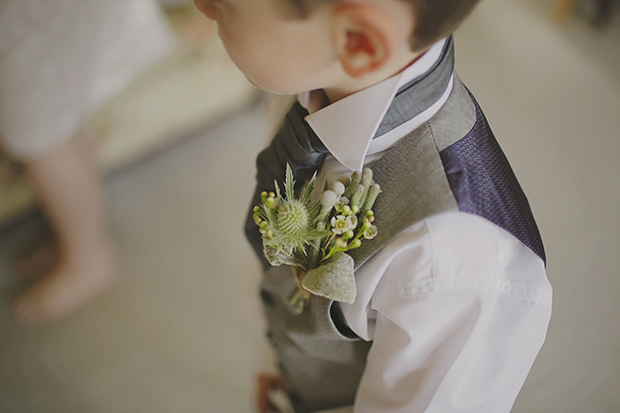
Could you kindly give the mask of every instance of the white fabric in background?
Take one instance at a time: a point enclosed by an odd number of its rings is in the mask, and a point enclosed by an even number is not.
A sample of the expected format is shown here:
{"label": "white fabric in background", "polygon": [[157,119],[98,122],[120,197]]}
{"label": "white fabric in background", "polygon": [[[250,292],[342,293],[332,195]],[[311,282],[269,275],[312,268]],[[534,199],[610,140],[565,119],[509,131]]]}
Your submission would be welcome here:
{"label": "white fabric in background", "polygon": [[152,0],[0,0],[0,138],[3,148],[10,156],[23,160],[32,159],[43,155],[55,145],[73,136],[86,116],[107,99],[124,88],[141,71],[173,48],[174,38],[158,3]]}

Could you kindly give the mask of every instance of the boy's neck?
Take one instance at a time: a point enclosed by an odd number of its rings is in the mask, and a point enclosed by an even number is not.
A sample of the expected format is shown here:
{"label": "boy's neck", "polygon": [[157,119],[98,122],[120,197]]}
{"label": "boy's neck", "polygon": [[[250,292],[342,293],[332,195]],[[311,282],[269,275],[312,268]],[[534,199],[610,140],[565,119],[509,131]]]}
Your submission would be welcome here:
{"label": "boy's neck", "polygon": [[409,56],[405,57],[407,63],[403,65],[395,64],[396,70],[390,68],[379,73],[373,73],[358,79],[349,77],[338,85],[322,88],[328,98],[330,103],[334,103],[351,95],[399,74],[420,59],[428,50],[428,48],[413,57],[413,59]]}

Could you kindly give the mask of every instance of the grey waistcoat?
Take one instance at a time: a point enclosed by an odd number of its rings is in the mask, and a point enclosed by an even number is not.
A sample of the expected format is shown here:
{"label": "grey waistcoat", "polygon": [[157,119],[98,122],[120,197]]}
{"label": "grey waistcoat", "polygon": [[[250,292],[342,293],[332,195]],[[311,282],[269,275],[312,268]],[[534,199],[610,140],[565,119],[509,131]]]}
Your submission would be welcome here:
{"label": "grey waistcoat", "polygon": [[[379,250],[413,224],[428,217],[448,211],[461,211],[481,216],[510,232],[544,260],[542,242],[525,196],[521,190],[478,105],[455,75],[455,83],[448,101],[432,119],[405,137],[373,166],[374,178],[381,186],[382,192],[373,208],[379,233],[374,240],[365,242],[359,249],[350,252],[358,268]],[[261,296],[269,326],[268,339],[278,353],[279,369],[286,384],[296,412],[301,413],[352,405],[365,365],[367,355],[372,343],[361,340],[348,328],[337,305],[324,298],[313,296],[303,313],[297,315],[287,302],[296,287],[290,267],[270,267],[265,273],[261,289]]]}

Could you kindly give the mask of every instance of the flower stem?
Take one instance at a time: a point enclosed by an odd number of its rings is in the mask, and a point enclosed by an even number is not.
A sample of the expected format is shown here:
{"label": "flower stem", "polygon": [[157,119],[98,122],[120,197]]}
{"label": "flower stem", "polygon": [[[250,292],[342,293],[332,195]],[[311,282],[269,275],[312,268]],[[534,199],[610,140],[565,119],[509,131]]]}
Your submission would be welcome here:
{"label": "flower stem", "polygon": [[289,302],[290,305],[294,308],[298,308],[304,298],[302,292],[301,288],[297,288],[296,292],[294,294],[291,298]]}
{"label": "flower stem", "polygon": [[334,248],[319,262],[322,262],[328,259],[336,253],[339,252],[344,251],[346,251],[338,248]]}

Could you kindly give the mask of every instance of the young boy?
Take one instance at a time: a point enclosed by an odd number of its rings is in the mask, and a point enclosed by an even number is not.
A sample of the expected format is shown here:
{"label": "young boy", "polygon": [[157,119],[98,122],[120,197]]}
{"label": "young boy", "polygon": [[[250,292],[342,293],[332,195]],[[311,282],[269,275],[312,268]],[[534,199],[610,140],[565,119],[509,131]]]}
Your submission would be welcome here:
{"label": "young boy", "polygon": [[[352,252],[356,268],[357,296],[353,304],[340,303],[313,296],[301,315],[289,306],[288,299],[296,284],[289,268],[267,266],[261,293],[270,327],[269,340],[278,352],[281,374],[296,412],[328,411],[381,412],[509,412],[544,340],[551,312],[551,287],[546,277],[543,245],[527,202],[478,105],[454,73],[452,32],[473,8],[477,0],[195,0],[198,9],[218,22],[220,36],[233,60],[255,86],[275,93],[300,95],[270,147],[259,155],[257,193],[274,188],[273,179],[283,181],[286,162],[292,165],[296,179],[301,182],[318,169],[319,187],[345,173],[371,166],[383,192],[373,208],[380,235]],[[245,231],[260,257],[262,253],[259,231],[251,220]],[[260,203],[256,194],[251,206]]]}

